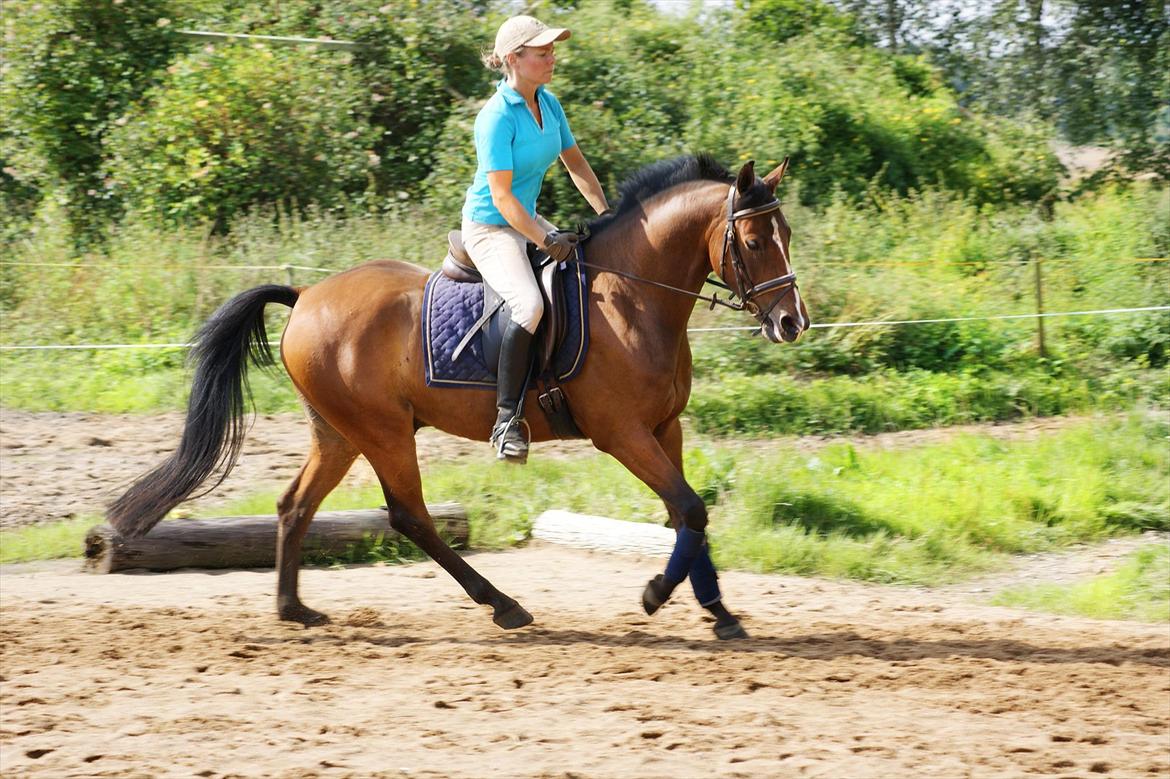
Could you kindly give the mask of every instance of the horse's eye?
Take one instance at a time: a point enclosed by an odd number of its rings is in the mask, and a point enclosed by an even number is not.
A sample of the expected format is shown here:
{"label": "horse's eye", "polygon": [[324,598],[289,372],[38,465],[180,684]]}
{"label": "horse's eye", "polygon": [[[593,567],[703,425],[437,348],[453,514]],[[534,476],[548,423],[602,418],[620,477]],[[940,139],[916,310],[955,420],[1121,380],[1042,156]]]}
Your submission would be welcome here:
{"label": "horse's eye", "polygon": [[760,247],[758,242],[754,239],[750,239],[746,241],[746,247],[753,251],[758,251]]}

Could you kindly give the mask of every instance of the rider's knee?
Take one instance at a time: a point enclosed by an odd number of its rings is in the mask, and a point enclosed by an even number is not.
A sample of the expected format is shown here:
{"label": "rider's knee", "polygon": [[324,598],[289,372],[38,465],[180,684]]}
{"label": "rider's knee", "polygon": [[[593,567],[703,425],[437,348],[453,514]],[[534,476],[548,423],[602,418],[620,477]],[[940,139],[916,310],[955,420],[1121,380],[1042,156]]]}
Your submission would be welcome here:
{"label": "rider's knee", "polygon": [[534,334],[544,314],[544,307],[543,300],[537,295],[535,298],[528,297],[515,303],[515,310],[511,311],[512,321]]}

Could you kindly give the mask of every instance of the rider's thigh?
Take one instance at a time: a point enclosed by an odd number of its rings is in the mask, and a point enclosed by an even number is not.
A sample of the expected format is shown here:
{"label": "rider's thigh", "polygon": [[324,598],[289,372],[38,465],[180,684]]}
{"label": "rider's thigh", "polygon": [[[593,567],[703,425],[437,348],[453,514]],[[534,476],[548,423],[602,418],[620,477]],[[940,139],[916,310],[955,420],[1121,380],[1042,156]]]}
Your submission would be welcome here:
{"label": "rider's thigh", "polygon": [[534,333],[543,315],[543,301],[527,257],[527,239],[512,228],[500,225],[490,225],[464,220],[462,230],[464,247],[487,283],[506,301],[510,308],[512,320],[529,332]]}

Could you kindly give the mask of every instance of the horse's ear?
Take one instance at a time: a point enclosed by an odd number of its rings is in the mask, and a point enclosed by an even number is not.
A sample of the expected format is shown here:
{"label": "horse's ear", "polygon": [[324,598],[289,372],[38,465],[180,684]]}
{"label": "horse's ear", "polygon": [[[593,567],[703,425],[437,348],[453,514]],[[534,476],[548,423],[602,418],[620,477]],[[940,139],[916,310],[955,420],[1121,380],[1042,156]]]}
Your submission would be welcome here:
{"label": "horse's ear", "polygon": [[783,161],[772,171],[765,176],[763,180],[766,186],[774,193],[784,176],[789,165],[790,157],[785,157]]}
{"label": "horse's ear", "polygon": [[754,160],[749,160],[741,169],[738,175],[736,183],[737,192],[741,195],[746,194],[754,183],[756,178],[754,170]]}

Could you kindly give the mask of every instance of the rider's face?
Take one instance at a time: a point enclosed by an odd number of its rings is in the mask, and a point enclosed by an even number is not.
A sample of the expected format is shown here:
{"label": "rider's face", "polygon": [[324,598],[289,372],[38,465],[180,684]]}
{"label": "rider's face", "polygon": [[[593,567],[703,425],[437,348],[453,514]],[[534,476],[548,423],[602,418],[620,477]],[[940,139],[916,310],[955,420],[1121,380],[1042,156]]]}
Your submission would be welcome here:
{"label": "rider's face", "polygon": [[556,57],[553,44],[541,47],[523,47],[515,56],[513,67],[514,71],[519,78],[530,83],[541,84],[546,84],[551,81],[555,67]]}

